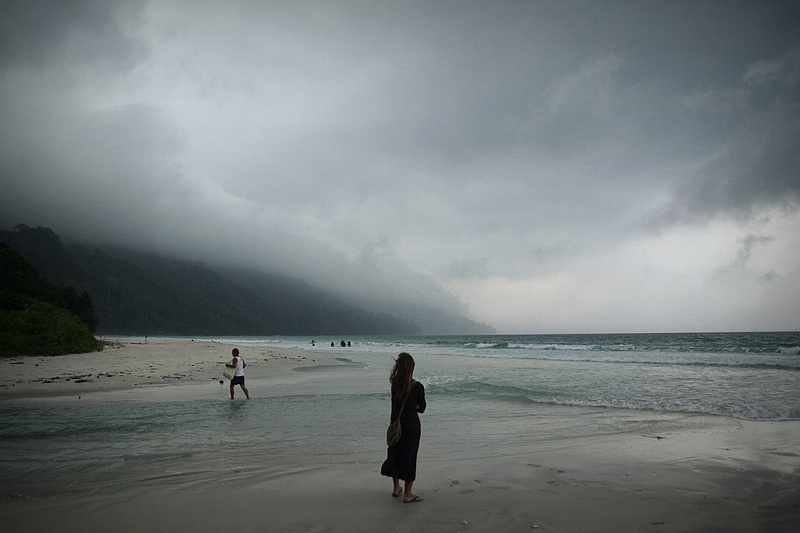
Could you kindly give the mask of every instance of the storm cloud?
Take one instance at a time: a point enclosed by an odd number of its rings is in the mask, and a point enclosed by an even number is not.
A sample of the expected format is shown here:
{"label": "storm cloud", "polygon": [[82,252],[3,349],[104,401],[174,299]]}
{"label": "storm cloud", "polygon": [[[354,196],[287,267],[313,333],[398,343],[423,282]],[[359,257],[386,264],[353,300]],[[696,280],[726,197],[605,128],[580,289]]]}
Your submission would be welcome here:
{"label": "storm cloud", "polygon": [[419,303],[465,313],[504,332],[763,330],[800,330],[800,27],[798,2],[208,2],[164,1],[152,2],[4,2],[0,8],[0,221],[7,230],[17,223],[48,226],[66,238],[139,247],[205,261],[242,264],[287,274],[357,297]]}

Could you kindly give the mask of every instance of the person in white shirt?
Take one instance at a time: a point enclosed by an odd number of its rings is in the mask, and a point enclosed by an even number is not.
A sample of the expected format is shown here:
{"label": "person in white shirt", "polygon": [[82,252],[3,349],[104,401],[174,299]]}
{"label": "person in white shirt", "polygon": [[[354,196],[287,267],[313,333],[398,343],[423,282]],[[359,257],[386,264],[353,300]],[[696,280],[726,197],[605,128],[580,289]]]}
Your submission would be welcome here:
{"label": "person in white shirt", "polygon": [[243,358],[239,354],[239,350],[235,347],[232,351],[233,358],[231,362],[226,364],[227,367],[236,368],[233,379],[230,382],[230,391],[231,399],[234,400],[235,390],[235,385],[239,384],[244,392],[247,399],[250,399],[249,392],[245,385],[244,371],[243,370],[247,365]]}

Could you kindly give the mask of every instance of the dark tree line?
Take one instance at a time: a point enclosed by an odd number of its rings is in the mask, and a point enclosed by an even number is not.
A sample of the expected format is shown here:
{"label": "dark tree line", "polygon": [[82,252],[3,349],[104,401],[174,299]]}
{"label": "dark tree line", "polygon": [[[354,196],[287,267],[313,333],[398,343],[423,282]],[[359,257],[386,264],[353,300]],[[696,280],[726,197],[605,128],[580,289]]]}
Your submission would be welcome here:
{"label": "dark tree line", "polygon": [[84,291],[79,296],[74,288],[57,286],[41,276],[31,262],[4,242],[0,242],[0,355],[29,354],[53,355],[97,350],[100,346],[93,334],[97,321],[88,292]]}

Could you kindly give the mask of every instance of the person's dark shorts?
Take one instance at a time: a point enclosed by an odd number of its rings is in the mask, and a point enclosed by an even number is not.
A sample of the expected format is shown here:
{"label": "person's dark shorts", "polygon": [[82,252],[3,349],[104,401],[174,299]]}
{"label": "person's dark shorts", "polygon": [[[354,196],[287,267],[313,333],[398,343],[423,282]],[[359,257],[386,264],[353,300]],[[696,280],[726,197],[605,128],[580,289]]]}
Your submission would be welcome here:
{"label": "person's dark shorts", "polygon": [[237,385],[237,384],[241,385],[245,385],[245,380],[244,376],[235,376],[231,381],[231,386]]}

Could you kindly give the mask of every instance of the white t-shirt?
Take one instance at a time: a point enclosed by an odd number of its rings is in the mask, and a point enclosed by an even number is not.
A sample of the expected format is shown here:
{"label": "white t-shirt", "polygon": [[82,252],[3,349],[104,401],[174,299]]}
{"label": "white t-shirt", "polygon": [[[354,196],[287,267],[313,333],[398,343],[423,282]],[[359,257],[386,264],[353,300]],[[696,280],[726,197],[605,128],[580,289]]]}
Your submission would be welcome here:
{"label": "white t-shirt", "polygon": [[243,359],[240,355],[235,357],[236,361],[236,370],[234,374],[235,378],[237,376],[244,376],[243,367]]}

